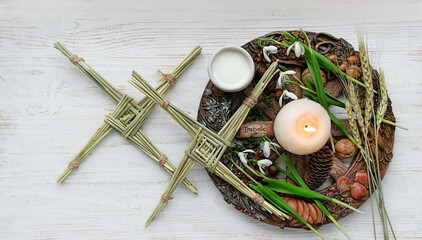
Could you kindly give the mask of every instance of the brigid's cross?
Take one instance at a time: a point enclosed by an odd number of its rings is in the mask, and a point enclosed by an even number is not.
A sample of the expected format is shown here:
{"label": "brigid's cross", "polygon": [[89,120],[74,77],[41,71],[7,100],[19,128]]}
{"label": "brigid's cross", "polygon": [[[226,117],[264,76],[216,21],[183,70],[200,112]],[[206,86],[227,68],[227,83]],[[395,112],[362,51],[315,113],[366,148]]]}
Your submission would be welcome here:
{"label": "brigid's cross", "polygon": [[181,125],[194,139],[189,147],[185,152],[185,155],[175,172],[169,184],[158,205],[146,223],[146,227],[160,213],[168,201],[172,199],[171,195],[182,181],[192,169],[196,162],[200,163],[210,172],[221,178],[236,188],[266,210],[277,215],[283,219],[287,216],[272,205],[264,200],[262,196],[256,193],[235,176],[220,160],[226,150],[230,145],[235,135],[242,124],[251,108],[256,104],[260,95],[276,72],[278,64],[275,61],[269,68],[243,103],[219,132],[215,133],[199,123],[163,98],[162,95],[152,88],[139,74],[134,71],[132,75],[132,79],[128,81],[156,103],[161,105],[163,109]]}
{"label": "brigid's cross", "polygon": [[[54,46],[62,52],[65,56],[102,89],[114,100],[118,103],[117,107],[111,114],[107,115],[105,121],[76,157],[75,159],[70,162],[67,168],[58,179],[59,183],[63,182],[70,173],[79,167],[79,165],[85,158],[101,141],[113,128],[123,136],[128,139],[165,169],[172,174],[175,172],[175,167],[168,159],[148,138],[140,128],[143,123],[147,118],[155,106],[155,102],[145,97],[145,98],[138,102],[136,102],[131,98],[121,92],[113,86],[91,67],[85,63],[83,59],[73,54],[64,46],[58,42]],[[175,69],[172,74],[163,74],[162,82],[155,90],[162,95],[171,85],[175,84],[178,78],[201,52],[201,47],[195,46],[191,51],[179,65]],[[184,177],[183,182],[192,192],[197,193],[197,189]]]}

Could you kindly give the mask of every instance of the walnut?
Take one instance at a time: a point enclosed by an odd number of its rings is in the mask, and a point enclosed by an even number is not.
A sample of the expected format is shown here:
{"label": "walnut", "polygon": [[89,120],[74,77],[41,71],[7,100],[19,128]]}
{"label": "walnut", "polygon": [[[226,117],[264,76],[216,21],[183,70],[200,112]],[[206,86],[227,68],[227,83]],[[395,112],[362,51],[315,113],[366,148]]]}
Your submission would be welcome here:
{"label": "walnut", "polygon": [[356,145],[348,139],[346,138],[344,138],[336,142],[335,147],[336,152],[335,153],[336,157],[340,159],[345,159],[349,158],[353,156],[357,153],[358,149]]}
{"label": "walnut", "polygon": [[339,81],[335,79],[328,82],[327,83],[324,87],[325,90],[329,93],[335,97],[337,97],[341,94],[342,90],[342,87]]}
{"label": "walnut", "polygon": [[[302,74],[302,81],[305,82],[305,75],[306,77],[311,84],[313,84],[312,77],[311,73],[310,72],[309,68],[308,68],[304,70]],[[321,70],[320,69],[322,80],[323,85],[325,85],[327,80],[326,74]]]}

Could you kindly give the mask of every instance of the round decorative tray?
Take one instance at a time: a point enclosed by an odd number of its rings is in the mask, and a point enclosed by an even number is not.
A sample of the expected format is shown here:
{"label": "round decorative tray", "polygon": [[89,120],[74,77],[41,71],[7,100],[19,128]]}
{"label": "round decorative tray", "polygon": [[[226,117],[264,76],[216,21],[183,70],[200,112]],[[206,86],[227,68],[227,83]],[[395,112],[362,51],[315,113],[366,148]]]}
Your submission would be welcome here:
{"label": "round decorative tray", "polygon": [[[360,207],[369,197],[368,185],[362,184],[367,190],[363,196],[354,195],[349,185],[359,180],[359,174],[362,170],[366,170],[366,165],[360,153],[349,144],[344,133],[332,123],[332,134],[335,143],[336,153],[334,154],[328,144],[316,153],[306,156],[295,155],[280,149],[290,156],[297,169],[309,186],[320,193],[340,200],[356,208]],[[251,84],[241,92],[231,93],[225,93],[216,88],[210,80],[205,89],[200,104],[197,119],[210,129],[218,132],[242,103],[245,98],[270,65],[265,59],[259,45],[260,39],[255,39],[242,46],[252,57],[256,66],[255,77]],[[256,106],[252,109],[235,138],[232,150],[254,149],[257,155],[248,157],[255,159],[261,159],[265,158],[260,147],[261,136],[265,135],[277,143],[273,131],[273,122],[280,108],[278,101],[280,94],[276,88],[278,73],[270,82],[261,96]],[[332,61],[343,71],[350,71],[358,81],[361,74],[359,55],[348,42],[343,39],[334,37],[326,33],[307,32],[312,48]],[[304,225],[295,219],[283,220],[267,212],[233,187],[213,174],[209,174],[212,180],[227,202],[246,215],[263,222],[281,227],[303,227]],[[316,206],[308,199],[295,196],[281,195],[285,201],[296,206],[298,212],[314,226],[317,227],[330,222],[324,215],[316,211]],[[392,157],[395,127],[382,123],[378,139],[381,175],[384,176]],[[283,66],[296,72],[296,76],[300,79],[307,74],[307,66],[304,57],[295,58],[294,53],[287,54],[287,47],[279,46],[277,53],[271,56],[272,60],[278,60]],[[342,95],[342,87],[336,75],[323,69],[324,88],[335,97]],[[322,201],[326,207],[337,220],[351,214],[350,210],[330,202]],[[225,156],[220,160],[248,185],[250,180],[236,169]],[[294,84],[287,84],[287,90],[294,93],[301,99],[303,90]],[[283,42],[285,38],[282,32],[274,32],[264,35],[279,42]],[[384,119],[395,122],[390,100]],[[269,171],[270,176],[292,182],[281,174],[277,174]],[[370,129],[370,140],[369,147],[374,150],[375,138]],[[273,161],[277,160],[278,156],[272,152],[269,159]],[[377,71],[373,70],[373,79],[377,80],[379,76]],[[291,35],[298,36],[299,31],[290,31]],[[378,81],[374,81],[374,90],[378,90]],[[374,104],[378,101],[377,94],[374,94]],[[345,118],[342,122],[348,128],[348,122]],[[347,185],[342,182],[349,181]]]}

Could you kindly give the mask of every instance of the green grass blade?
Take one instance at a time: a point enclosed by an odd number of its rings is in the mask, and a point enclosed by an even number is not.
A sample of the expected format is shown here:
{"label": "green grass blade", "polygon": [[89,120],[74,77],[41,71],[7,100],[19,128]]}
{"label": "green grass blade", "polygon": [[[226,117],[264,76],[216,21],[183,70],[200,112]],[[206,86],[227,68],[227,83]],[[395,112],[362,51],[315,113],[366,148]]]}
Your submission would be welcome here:
{"label": "green grass blade", "polygon": [[345,134],[353,143],[357,144],[354,138],[353,137],[348,131],[341,121],[333,114],[328,110],[327,111],[327,112],[330,118]]}
{"label": "green grass blade", "polygon": [[322,239],[325,239],[320,233],[307,222],[304,218],[300,216],[294,208],[287,203],[278,195],[272,191],[263,186],[262,185],[258,186],[251,184],[250,187],[263,196],[275,206],[281,210],[286,212],[292,215],[300,221],[316,234]]}
{"label": "green grass blade", "polygon": [[[282,158],[283,161],[290,170],[291,171],[296,173],[294,175],[300,179],[296,179],[297,182],[299,182],[301,187],[309,189],[309,188],[300,176],[291,160],[288,156],[284,156],[286,157]],[[324,213],[337,227],[349,240],[350,238],[349,236],[344,230],[338,223],[331,214],[320,201],[315,199],[314,201],[320,208]]]}
{"label": "green grass blade", "polygon": [[275,165],[276,169],[280,172],[288,177],[294,181],[299,185],[298,181],[297,183],[296,180],[292,173],[282,168],[277,165]]}
{"label": "green grass blade", "polygon": [[319,200],[314,199],[314,201],[317,205],[322,211],[331,221],[331,222],[335,224],[340,231],[349,239],[350,239],[350,237],[345,231],[334,218],[332,215],[326,208]]}
{"label": "green grass blade", "polygon": [[270,190],[278,192],[287,194],[291,194],[313,199],[319,199],[329,201],[350,209],[359,213],[364,214],[363,212],[351,206],[336,199],[326,196],[315,191],[311,190],[308,188],[299,187],[286,182],[269,178],[265,178],[262,180],[270,184],[270,185],[265,186]]}

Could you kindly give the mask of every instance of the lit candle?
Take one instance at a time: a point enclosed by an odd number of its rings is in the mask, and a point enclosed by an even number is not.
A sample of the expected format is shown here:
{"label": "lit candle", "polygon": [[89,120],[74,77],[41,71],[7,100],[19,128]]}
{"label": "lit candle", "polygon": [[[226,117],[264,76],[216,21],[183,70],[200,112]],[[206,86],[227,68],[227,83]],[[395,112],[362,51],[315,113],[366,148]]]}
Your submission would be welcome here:
{"label": "lit candle", "polygon": [[245,88],[249,85],[253,78],[255,71],[254,63],[252,58],[247,51],[242,48],[235,46],[229,46],[220,49],[212,56],[210,61],[208,70],[209,76],[214,85],[221,90],[227,92],[236,92],[241,90]]}
{"label": "lit candle", "polygon": [[325,109],[319,104],[313,101],[306,99],[299,99],[291,102],[284,106],[279,112],[274,122],[274,133],[277,140],[283,148],[292,153],[299,155],[304,155],[314,153],[323,147],[329,138],[331,129],[331,121]]}

